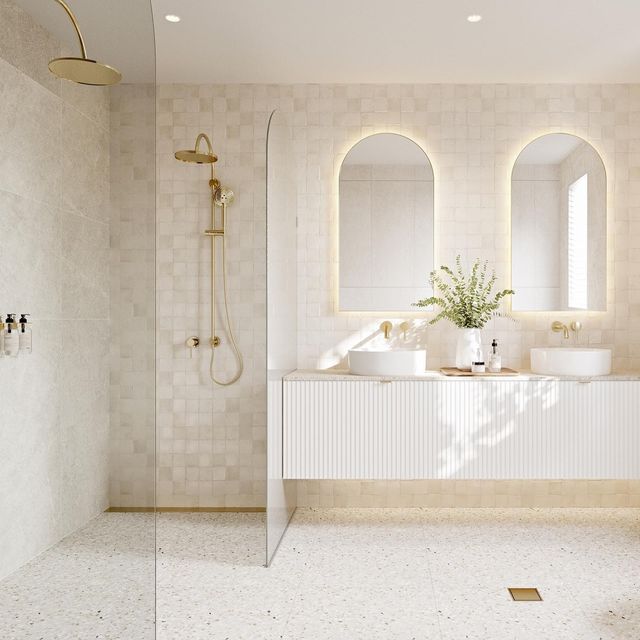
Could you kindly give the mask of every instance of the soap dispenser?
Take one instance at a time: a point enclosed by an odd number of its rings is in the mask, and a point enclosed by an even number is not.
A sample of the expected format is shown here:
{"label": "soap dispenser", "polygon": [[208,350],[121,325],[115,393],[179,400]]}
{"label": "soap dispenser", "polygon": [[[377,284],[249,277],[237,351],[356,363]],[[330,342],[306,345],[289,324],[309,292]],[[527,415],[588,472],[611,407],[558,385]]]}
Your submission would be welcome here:
{"label": "soap dispenser", "polygon": [[27,318],[31,314],[21,314],[18,324],[19,328],[18,334],[19,336],[19,350],[21,354],[31,354],[32,350],[32,330]]}
{"label": "soap dispenser", "polygon": [[3,346],[4,354],[8,356],[15,357],[19,354],[19,341],[18,328],[15,322],[15,314],[7,314],[3,329]]}
{"label": "soap dispenser", "polygon": [[497,349],[498,345],[497,341],[494,337],[491,344],[492,349],[489,360],[489,372],[494,373],[499,373],[501,370],[501,357],[498,353]]}

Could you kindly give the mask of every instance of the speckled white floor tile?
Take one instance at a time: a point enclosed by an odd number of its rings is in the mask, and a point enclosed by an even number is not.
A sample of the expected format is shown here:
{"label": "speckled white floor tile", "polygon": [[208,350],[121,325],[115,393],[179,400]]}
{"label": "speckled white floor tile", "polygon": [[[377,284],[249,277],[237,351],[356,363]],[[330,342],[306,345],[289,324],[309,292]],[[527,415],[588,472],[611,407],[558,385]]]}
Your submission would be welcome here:
{"label": "speckled white floor tile", "polygon": [[154,633],[154,515],[109,513],[102,515],[36,558],[0,583],[0,639],[5,640],[89,640],[153,640]]}
{"label": "speckled white floor tile", "polygon": [[[637,599],[634,611],[631,601],[617,602],[615,597],[638,593],[638,577],[640,573],[640,548],[637,543],[640,532],[640,513],[636,510],[544,510],[450,510],[438,519],[445,528],[434,533],[430,545],[430,562],[441,619],[442,639],[470,638],[475,640],[518,639],[608,640],[639,638],[637,623],[640,612]],[[514,603],[505,589],[510,586],[531,586],[540,589],[544,602]]]}
{"label": "speckled white floor tile", "polygon": [[[560,509],[304,509],[297,512],[269,570],[264,567],[265,539],[263,514],[159,514],[157,518],[157,636],[159,640],[576,640],[639,640],[640,632],[640,510]],[[0,638],[9,640],[97,638],[125,640],[151,640],[153,609],[152,517],[138,514],[105,514],[0,584],[0,608],[9,614],[0,618]],[[510,586],[539,587],[543,602],[513,603],[506,589]]]}
{"label": "speckled white floor tile", "polygon": [[158,592],[157,596],[158,638],[165,640],[212,638],[218,639],[279,638],[285,615],[291,605],[287,596],[298,587],[294,567],[283,575],[267,570],[263,565],[265,557],[264,515],[258,514],[163,514],[158,514]]}

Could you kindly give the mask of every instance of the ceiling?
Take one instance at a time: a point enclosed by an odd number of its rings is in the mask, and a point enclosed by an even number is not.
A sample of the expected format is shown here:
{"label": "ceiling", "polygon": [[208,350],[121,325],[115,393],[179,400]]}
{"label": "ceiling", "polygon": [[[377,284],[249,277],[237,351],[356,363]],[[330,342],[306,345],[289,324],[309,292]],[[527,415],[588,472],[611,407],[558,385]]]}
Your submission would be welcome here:
{"label": "ceiling", "polygon": [[[388,0],[127,0],[67,0],[78,17],[90,54],[123,70],[125,82],[149,81],[154,75],[150,2],[155,16],[158,79],[162,82],[223,83],[464,83],[510,82],[533,83],[640,82],[640,0],[397,0],[391,4]],[[62,8],[52,0],[16,0],[56,35],[76,47],[75,36]],[[173,25],[162,18],[167,13],[179,14],[182,21]],[[473,25],[466,21],[467,14],[482,14],[483,20]]]}
{"label": "ceiling", "polygon": [[[366,83],[605,82],[640,82],[640,0],[394,0],[179,0],[153,0],[158,48],[158,78],[164,82]],[[173,25],[162,19],[165,13],[180,14],[182,21]],[[469,24],[467,14],[482,14],[482,22]]]}

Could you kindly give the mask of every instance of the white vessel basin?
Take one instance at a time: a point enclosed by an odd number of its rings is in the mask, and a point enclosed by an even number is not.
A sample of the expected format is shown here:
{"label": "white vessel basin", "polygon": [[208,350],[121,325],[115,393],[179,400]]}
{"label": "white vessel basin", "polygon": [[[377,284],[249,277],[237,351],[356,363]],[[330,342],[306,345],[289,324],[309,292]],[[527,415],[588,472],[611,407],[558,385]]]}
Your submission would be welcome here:
{"label": "white vessel basin", "polygon": [[350,349],[348,356],[350,370],[352,374],[361,375],[416,375],[426,372],[426,349],[365,349]]}
{"label": "white vessel basin", "polygon": [[531,361],[531,369],[533,373],[548,375],[599,376],[611,374],[611,349],[578,347],[574,348],[564,347],[546,347],[544,348],[534,348],[530,349]]}

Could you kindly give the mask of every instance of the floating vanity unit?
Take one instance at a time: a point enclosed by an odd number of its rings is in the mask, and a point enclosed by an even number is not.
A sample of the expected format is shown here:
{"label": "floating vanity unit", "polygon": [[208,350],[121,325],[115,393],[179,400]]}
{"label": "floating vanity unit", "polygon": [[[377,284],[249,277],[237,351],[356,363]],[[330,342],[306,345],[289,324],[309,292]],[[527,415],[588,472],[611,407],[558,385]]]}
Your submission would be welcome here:
{"label": "floating vanity unit", "polygon": [[640,429],[636,421],[640,407],[637,376],[607,376],[602,378],[554,377],[525,374],[511,378],[449,378],[432,371],[419,376],[358,376],[332,371],[297,371],[284,378],[283,445],[284,478],[293,479],[631,479],[640,477]]}

